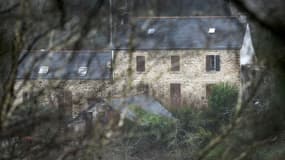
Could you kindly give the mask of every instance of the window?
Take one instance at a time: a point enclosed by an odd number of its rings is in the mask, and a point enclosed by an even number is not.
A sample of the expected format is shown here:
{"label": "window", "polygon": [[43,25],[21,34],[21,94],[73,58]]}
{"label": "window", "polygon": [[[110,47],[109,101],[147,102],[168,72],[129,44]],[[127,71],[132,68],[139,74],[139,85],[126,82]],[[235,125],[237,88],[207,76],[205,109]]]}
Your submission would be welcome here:
{"label": "window", "polygon": [[209,28],[208,33],[212,34],[216,32],[216,28]]}
{"label": "window", "polygon": [[137,56],[136,59],[136,68],[137,72],[144,72],[145,70],[145,57],[143,56]]}
{"label": "window", "polygon": [[174,107],[178,106],[178,108],[181,104],[181,84],[179,83],[174,83],[170,84],[170,94],[171,106]]}
{"label": "window", "polygon": [[142,94],[149,95],[149,85],[147,84],[141,83],[139,84],[138,84],[137,88],[137,92],[138,94]]}
{"label": "window", "polygon": [[23,101],[26,102],[29,100],[29,93],[27,92],[23,92]]}
{"label": "window", "polygon": [[40,66],[38,72],[38,74],[47,74],[49,70],[49,67],[47,66]]}
{"label": "window", "polygon": [[150,28],[147,30],[147,34],[152,35],[150,34],[154,34],[156,30],[154,29],[156,28]]}
{"label": "window", "polygon": [[82,76],[86,76],[88,71],[88,68],[86,67],[79,67],[78,72],[79,75]]}
{"label": "window", "polygon": [[220,71],[220,56],[218,55],[207,55],[206,58],[206,71]]}
{"label": "window", "polygon": [[72,115],[72,92],[68,90],[59,89],[58,91],[57,89],[56,97],[58,104],[58,110],[61,117],[62,118],[66,119],[71,117]]}
{"label": "window", "polygon": [[212,94],[212,91],[214,84],[207,84],[206,87],[206,98],[209,99],[209,98]]}
{"label": "window", "polygon": [[106,63],[106,67],[109,69],[113,68],[112,67],[112,65],[111,61],[109,61]]}
{"label": "window", "polygon": [[120,14],[119,17],[121,25],[123,25],[128,24],[129,18],[128,12],[124,12]]}
{"label": "window", "polygon": [[29,104],[31,106],[36,106],[38,103],[38,99],[40,95],[38,94],[40,93],[34,92],[23,92],[23,103]]}
{"label": "window", "polygon": [[180,69],[180,57],[178,56],[171,56],[171,71],[179,71]]}

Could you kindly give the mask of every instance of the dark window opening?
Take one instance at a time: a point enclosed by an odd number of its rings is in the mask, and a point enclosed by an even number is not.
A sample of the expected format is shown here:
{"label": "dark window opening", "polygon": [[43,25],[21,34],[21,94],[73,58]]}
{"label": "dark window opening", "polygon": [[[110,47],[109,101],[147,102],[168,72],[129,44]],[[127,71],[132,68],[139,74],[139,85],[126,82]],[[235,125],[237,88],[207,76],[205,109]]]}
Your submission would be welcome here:
{"label": "dark window opening", "polygon": [[171,71],[179,71],[180,69],[180,57],[178,56],[171,56]]}
{"label": "dark window opening", "polygon": [[174,84],[170,84],[170,91],[171,105],[172,107],[181,106],[181,84],[177,83],[172,83]]}
{"label": "dark window opening", "polygon": [[142,94],[149,95],[149,85],[148,84],[144,84],[142,83],[138,85],[137,88],[137,93]]}
{"label": "dark window opening", "polygon": [[206,87],[206,98],[209,99],[212,94],[212,92],[214,84],[207,84]]}
{"label": "dark window opening", "polygon": [[58,106],[59,113],[61,117],[61,118],[68,119],[72,117],[72,92],[68,90],[58,90],[57,94]]}
{"label": "dark window opening", "polygon": [[39,93],[37,92],[24,92],[23,95],[23,103],[28,104],[34,106],[36,106],[38,103]]}
{"label": "dark window opening", "polygon": [[220,55],[207,55],[206,58],[206,71],[220,71]]}
{"label": "dark window opening", "polygon": [[137,56],[136,59],[136,70],[139,72],[144,72],[145,70],[145,57],[143,56]]}
{"label": "dark window opening", "polygon": [[29,93],[28,92],[24,92],[23,95],[23,101],[25,102],[29,101]]}

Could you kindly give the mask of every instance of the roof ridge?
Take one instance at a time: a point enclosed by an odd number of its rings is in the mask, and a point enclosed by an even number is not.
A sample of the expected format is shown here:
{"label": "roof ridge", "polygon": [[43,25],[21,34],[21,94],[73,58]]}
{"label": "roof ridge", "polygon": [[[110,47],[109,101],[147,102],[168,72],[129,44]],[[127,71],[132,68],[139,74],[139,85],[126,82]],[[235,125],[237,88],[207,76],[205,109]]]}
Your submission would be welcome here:
{"label": "roof ridge", "polygon": [[48,53],[52,52],[57,53],[62,53],[62,54],[66,53],[70,53],[74,52],[76,53],[81,52],[79,53],[86,52],[84,53],[89,52],[94,52],[98,53],[103,52],[109,52],[112,50],[110,49],[97,49],[91,50],[93,49],[89,50],[91,49],[84,49],[80,50],[82,49],[72,50],[67,49],[65,50],[66,49],[60,50],[46,50],[40,49],[36,49],[34,50],[24,50],[24,52],[31,53]]}
{"label": "roof ridge", "polygon": [[137,17],[131,17],[131,19],[197,19],[210,18],[214,19],[223,18],[238,18],[241,16],[139,16]]}

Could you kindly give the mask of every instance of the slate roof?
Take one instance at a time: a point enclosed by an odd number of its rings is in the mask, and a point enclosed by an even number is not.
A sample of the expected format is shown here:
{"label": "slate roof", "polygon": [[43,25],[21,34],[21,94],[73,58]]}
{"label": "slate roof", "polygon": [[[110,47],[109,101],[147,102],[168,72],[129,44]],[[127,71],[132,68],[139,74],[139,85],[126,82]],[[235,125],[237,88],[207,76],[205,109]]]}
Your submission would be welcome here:
{"label": "slate roof", "polygon": [[[241,48],[245,31],[245,25],[239,21],[237,17],[195,17],[173,18],[138,18],[134,19],[132,26],[126,26],[118,28],[114,39],[116,49],[128,49],[132,48],[138,50],[155,50],[178,49],[239,49]],[[209,34],[209,28],[215,28],[215,33]]]}
{"label": "slate roof", "polygon": [[[225,0],[175,0],[175,2],[172,0],[136,0],[132,1],[128,1],[129,5],[128,5],[132,12],[131,13],[132,15],[139,16],[155,15],[164,16],[191,16],[189,15],[196,16],[203,15],[210,16],[208,15],[219,16],[227,16],[231,15],[229,3]],[[151,11],[153,12],[148,12]]]}
{"label": "slate roof", "polygon": [[[110,65],[109,65],[112,59],[112,54],[109,52],[99,52],[101,53],[87,51],[67,52],[62,51],[58,52],[45,52],[29,53],[20,57],[23,59],[20,63],[18,68],[17,79],[64,79],[69,80],[67,79],[82,80],[106,80],[111,79],[112,75]],[[87,74],[84,76],[80,75],[78,72],[79,67],[87,67]],[[45,74],[39,74],[40,66],[48,66],[48,72]]]}

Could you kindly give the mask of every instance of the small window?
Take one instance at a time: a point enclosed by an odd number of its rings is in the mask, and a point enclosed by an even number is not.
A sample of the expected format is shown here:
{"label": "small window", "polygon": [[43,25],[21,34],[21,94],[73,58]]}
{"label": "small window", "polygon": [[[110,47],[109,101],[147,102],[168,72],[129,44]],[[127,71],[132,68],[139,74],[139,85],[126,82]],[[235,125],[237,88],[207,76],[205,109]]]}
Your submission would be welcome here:
{"label": "small window", "polygon": [[119,17],[121,25],[123,25],[128,24],[129,20],[129,16],[127,12],[125,12],[121,14],[120,13]]}
{"label": "small window", "polygon": [[156,30],[154,29],[156,28],[150,28],[147,30],[147,34],[152,35],[150,34],[154,34]]}
{"label": "small window", "polygon": [[171,71],[179,71],[180,69],[180,57],[178,56],[171,56]]}
{"label": "small window", "polygon": [[49,67],[47,66],[40,66],[38,73],[39,74],[47,74],[49,70]]}
{"label": "small window", "polygon": [[79,67],[78,72],[79,75],[82,76],[86,76],[88,71],[88,68],[86,67]]}
{"label": "small window", "polygon": [[29,100],[29,93],[27,92],[23,92],[23,101],[26,102]]}
{"label": "small window", "polygon": [[139,84],[138,84],[137,88],[137,92],[138,94],[142,94],[149,95],[149,85],[147,84],[141,83]]}
{"label": "small window", "polygon": [[211,34],[215,33],[216,32],[216,28],[209,28],[208,33]]}
{"label": "small window", "polygon": [[218,55],[207,55],[206,58],[206,71],[220,71],[220,56]]}
{"label": "small window", "polygon": [[25,103],[29,103],[29,104],[34,106],[38,104],[38,99],[40,95],[38,94],[40,93],[34,92],[23,92],[23,96],[22,94],[23,98],[23,102]]}
{"label": "small window", "polygon": [[212,94],[212,92],[214,84],[207,84],[206,87],[206,98],[209,99],[209,98]]}
{"label": "small window", "polygon": [[143,56],[137,56],[136,59],[136,68],[137,72],[144,72],[145,70],[145,57]]}
{"label": "small window", "polygon": [[110,69],[112,66],[111,61],[109,61],[106,63],[106,67]]}
{"label": "small window", "polygon": [[171,83],[170,86],[170,98],[172,107],[177,107],[181,106],[181,84],[179,83]]}
{"label": "small window", "polygon": [[61,117],[62,118],[66,119],[72,116],[72,92],[68,90],[59,89],[58,91],[57,89],[57,93],[56,97],[58,104],[58,111]]}

